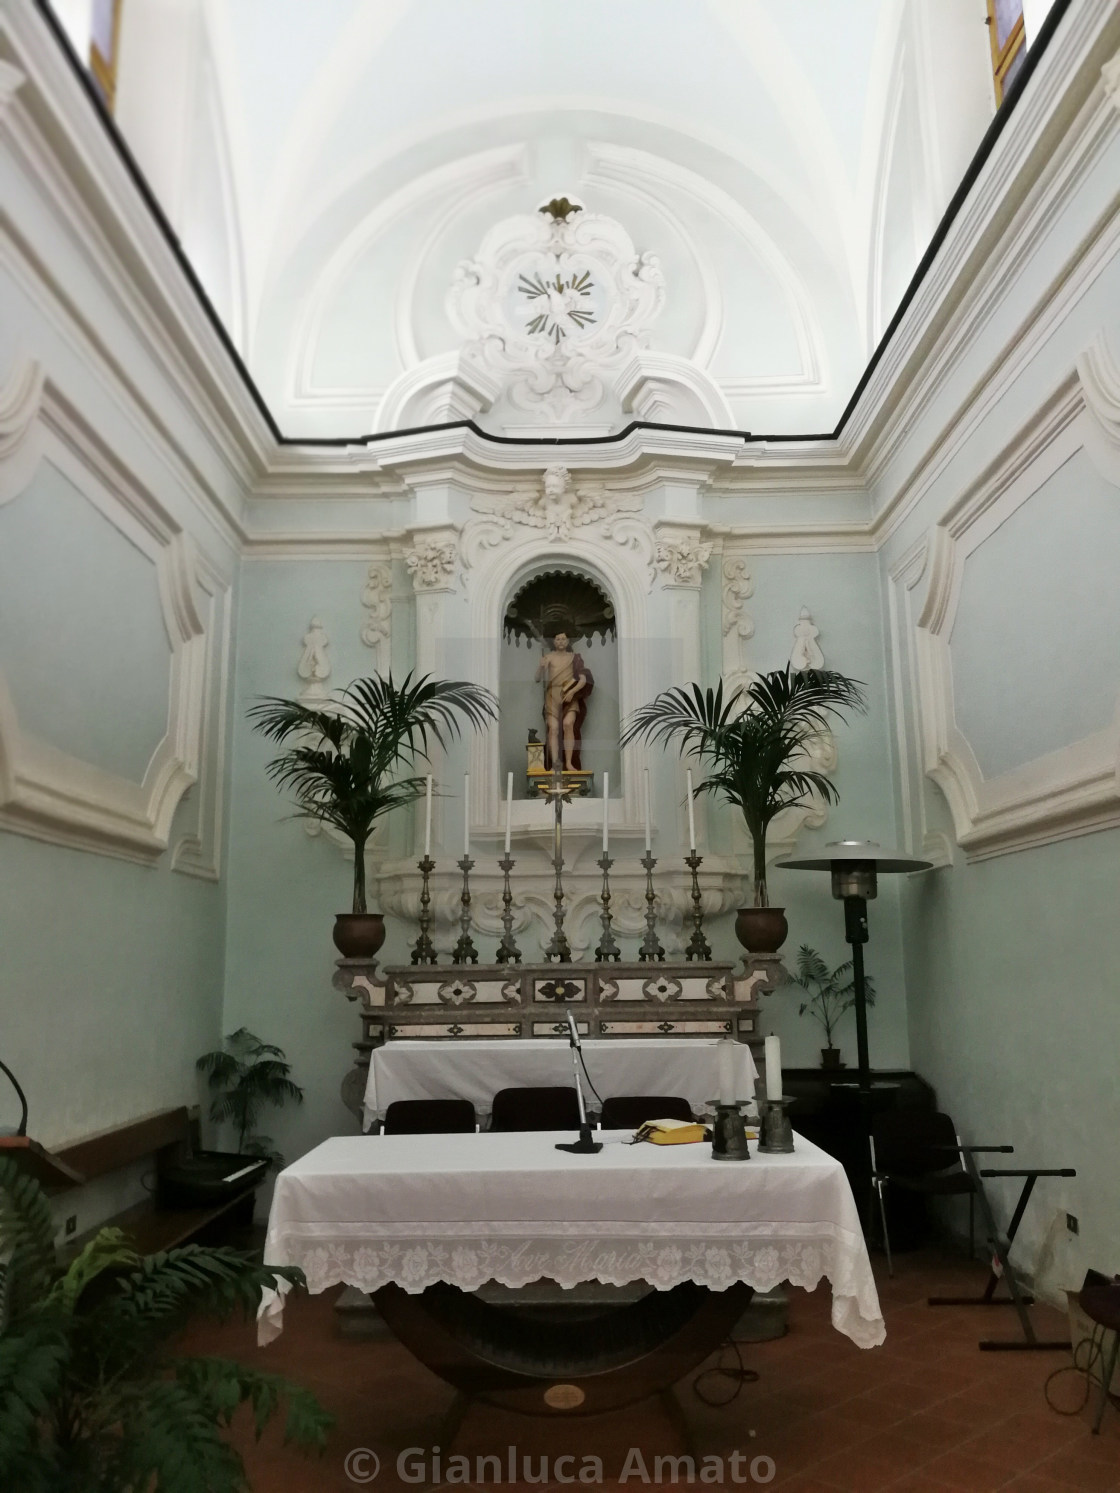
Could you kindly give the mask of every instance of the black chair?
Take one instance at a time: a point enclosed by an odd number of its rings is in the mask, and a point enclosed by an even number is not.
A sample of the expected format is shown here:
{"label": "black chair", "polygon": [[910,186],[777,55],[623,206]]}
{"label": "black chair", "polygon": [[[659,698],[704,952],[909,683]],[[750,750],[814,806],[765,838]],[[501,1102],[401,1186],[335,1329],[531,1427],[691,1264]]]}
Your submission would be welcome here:
{"label": "black chair", "polygon": [[872,1204],[877,1195],[889,1275],[894,1276],[884,1194],[888,1185],[921,1196],[967,1196],[969,1200],[969,1224],[970,1258],[974,1252],[974,1212],[977,1184],[964,1164],[960,1141],[951,1118],[944,1113],[914,1109],[891,1109],[874,1117],[871,1126]]}
{"label": "black chair", "polygon": [[477,1123],[474,1106],[465,1099],[416,1099],[394,1101],[388,1106],[382,1128],[382,1134],[470,1133],[476,1131]]}
{"label": "black chair", "polygon": [[603,1100],[601,1122],[603,1129],[635,1129],[650,1120],[669,1119],[692,1121],[694,1117],[687,1100],[679,1096],[638,1095],[634,1096],[612,1096]]}
{"label": "black chair", "polygon": [[493,1097],[490,1130],[495,1131],[573,1130],[579,1127],[579,1107],[575,1088],[567,1086],[508,1088],[498,1091]]}

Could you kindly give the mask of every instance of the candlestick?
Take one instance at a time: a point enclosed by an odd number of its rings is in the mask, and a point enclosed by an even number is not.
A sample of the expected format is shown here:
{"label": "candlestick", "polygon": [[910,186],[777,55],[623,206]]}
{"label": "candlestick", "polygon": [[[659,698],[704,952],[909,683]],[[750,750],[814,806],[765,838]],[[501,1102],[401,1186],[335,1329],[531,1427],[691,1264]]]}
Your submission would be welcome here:
{"label": "candlestick", "polygon": [[782,1074],[780,1040],[778,1036],[771,1034],[765,1038],[765,1073],[767,1102],[782,1098]]}
{"label": "candlestick", "polygon": [[[437,964],[437,955],[430,936],[432,921],[431,910],[431,899],[429,886],[430,874],[436,865],[427,852],[418,864],[422,874],[422,884],[419,915],[419,934],[411,953],[411,964],[432,965]],[[432,781],[429,777],[429,788]]]}
{"label": "candlestick", "polygon": [[689,841],[690,851],[695,855],[696,847],[696,841],[694,815],[693,783],[691,769],[686,769],[686,776]]}
{"label": "candlestick", "polygon": [[470,937],[471,915],[471,897],[469,885],[469,874],[475,863],[465,854],[462,859],[457,863],[463,874],[463,885],[461,895],[460,934],[453,951],[452,959],[454,964],[478,963],[478,952]]}
{"label": "candlestick", "polygon": [[[521,963],[521,952],[513,937],[512,895],[510,874],[515,864],[508,854],[508,824],[507,827],[507,853],[498,863],[503,873],[502,914],[503,936],[496,952],[496,960],[498,964]],[[512,784],[512,774],[510,774],[510,784]]]}
{"label": "candlestick", "polygon": [[644,962],[656,961],[663,962],[665,958],[665,950],[657,935],[656,926],[655,896],[652,873],[657,862],[648,851],[640,862],[646,871],[646,890],[645,894],[646,908],[645,918],[646,930],[639,952],[639,961]]}
{"label": "candlestick", "polygon": [[745,1125],[741,1105],[737,1103],[725,1104],[721,1102],[717,1105],[715,1119],[712,1129],[712,1148],[711,1155],[713,1159],[747,1161],[750,1157]]}
{"label": "candlestick", "polygon": [[425,828],[424,857],[429,859],[431,846],[432,810],[433,784],[432,775],[428,774],[426,781],[426,805]]}
{"label": "candlestick", "polygon": [[733,1038],[725,1037],[718,1042],[719,1103],[724,1106],[736,1105],[735,1061],[736,1057],[735,1049],[737,1045]]}
{"label": "candlestick", "polygon": [[507,777],[505,836],[505,856],[509,858],[511,846],[511,826],[514,772],[509,771]]}
{"label": "candlestick", "polygon": [[464,858],[469,857],[470,849],[470,807],[469,792],[470,778],[469,774],[464,774]]}
{"label": "candlestick", "polygon": [[795,1149],[791,1122],[787,1110],[794,1099],[782,1097],[772,1100],[768,1098],[763,1104],[759,1130],[759,1152],[766,1154],[791,1154]]}
{"label": "candlestick", "polygon": [[569,963],[572,958],[571,947],[564,928],[565,905],[562,873],[564,865],[563,855],[562,804],[570,800],[573,787],[565,782],[558,763],[554,766],[550,788],[546,792],[546,796],[552,801],[554,814],[553,861],[555,876],[553,896],[554,906],[553,914],[554,930],[550,940],[541,953],[545,962]]}
{"label": "candlestick", "polygon": [[650,777],[648,766],[644,771],[644,785],[645,851],[648,857],[651,852],[651,817],[650,794]]}
{"label": "candlestick", "polygon": [[605,857],[608,851],[609,819],[609,772],[603,772],[603,814],[602,837],[602,852]]}
{"label": "candlestick", "polygon": [[597,863],[603,872],[602,890],[600,895],[601,909],[600,918],[602,931],[600,940],[595,950],[595,962],[619,961],[621,957],[621,950],[613,934],[609,873],[614,861],[604,853]]}
{"label": "candlestick", "polygon": [[712,950],[703,933],[703,915],[702,900],[698,878],[698,869],[703,859],[693,851],[684,861],[690,867],[692,886],[691,890],[693,931],[685,950],[686,961],[710,961],[712,957]]}

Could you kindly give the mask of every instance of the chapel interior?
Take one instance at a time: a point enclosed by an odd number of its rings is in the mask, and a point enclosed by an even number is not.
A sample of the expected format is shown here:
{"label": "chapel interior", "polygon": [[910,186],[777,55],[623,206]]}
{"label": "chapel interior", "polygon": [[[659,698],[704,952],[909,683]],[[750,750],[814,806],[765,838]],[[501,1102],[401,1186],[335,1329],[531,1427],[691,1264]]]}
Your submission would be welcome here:
{"label": "chapel interior", "polygon": [[0,0],[0,1487],[13,1493],[140,1493],[707,1483],[832,1493],[1120,1490],[1120,8],[1111,0]]}

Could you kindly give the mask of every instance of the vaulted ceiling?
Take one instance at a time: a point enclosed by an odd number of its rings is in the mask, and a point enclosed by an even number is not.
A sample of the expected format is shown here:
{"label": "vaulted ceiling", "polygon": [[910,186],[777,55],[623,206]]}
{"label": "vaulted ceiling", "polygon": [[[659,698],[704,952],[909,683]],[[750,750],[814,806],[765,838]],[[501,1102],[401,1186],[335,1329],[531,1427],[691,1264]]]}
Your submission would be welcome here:
{"label": "vaulted ceiling", "polygon": [[643,335],[651,350],[716,389],[704,406],[712,422],[779,434],[829,430],[848,400],[993,112],[983,0],[571,0],[239,0],[166,0],[130,8],[125,0],[117,119],[282,429],[289,435],[353,436],[396,422],[405,404],[389,392],[456,353],[463,339],[446,304],[457,264],[475,257],[492,227],[562,194],[621,225],[637,253],[655,256],[664,284],[663,307]]}

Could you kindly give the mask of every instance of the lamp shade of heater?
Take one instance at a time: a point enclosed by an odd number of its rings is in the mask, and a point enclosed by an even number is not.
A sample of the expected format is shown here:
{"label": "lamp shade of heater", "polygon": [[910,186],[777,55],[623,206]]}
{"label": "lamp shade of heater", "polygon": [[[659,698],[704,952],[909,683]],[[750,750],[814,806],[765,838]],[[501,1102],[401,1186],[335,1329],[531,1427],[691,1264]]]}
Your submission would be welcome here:
{"label": "lamp shade of heater", "polygon": [[909,873],[930,869],[933,863],[900,851],[886,850],[877,842],[866,840],[844,840],[826,843],[823,855],[808,857],[790,857],[777,860],[774,865],[787,869],[827,871],[831,873],[833,896],[840,899],[856,895],[870,900],[877,895],[877,873]]}

